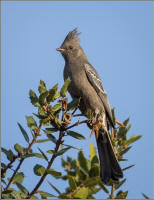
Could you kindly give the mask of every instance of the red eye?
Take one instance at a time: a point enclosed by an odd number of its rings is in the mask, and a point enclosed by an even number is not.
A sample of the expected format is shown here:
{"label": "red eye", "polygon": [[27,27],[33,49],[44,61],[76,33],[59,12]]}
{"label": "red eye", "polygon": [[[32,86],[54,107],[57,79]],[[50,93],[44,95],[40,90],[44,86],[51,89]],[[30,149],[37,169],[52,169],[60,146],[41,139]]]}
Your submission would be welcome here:
{"label": "red eye", "polygon": [[69,50],[70,48],[72,51],[73,47],[74,46],[69,46]]}

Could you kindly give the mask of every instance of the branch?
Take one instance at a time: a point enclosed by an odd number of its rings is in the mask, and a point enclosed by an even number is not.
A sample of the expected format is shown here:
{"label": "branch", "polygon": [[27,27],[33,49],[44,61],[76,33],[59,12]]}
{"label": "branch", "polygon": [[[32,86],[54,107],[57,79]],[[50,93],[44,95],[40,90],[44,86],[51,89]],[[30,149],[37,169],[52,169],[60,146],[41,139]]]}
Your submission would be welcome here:
{"label": "branch", "polygon": [[72,198],[72,197],[74,194],[75,193],[82,187],[85,185],[82,183],[78,186],[78,187],[66,195],[68,198]]}
{"label": "branch", "polygon": [[[4,190],[7,190],[11,184],[16,174],[20,168],[25,158],[21,158],[18,165],[15,170],[7,185]],[[37,136],[41,135],[40,134],[40,130],[42,126],[42,124],[40,124],[39,128],[37,130],[37,135],[35,131],[34,130],[35,134],[35,135],[32,141],[29,145],[25,154],[29,154],[29,150],[30,151],[33,144],[36,143]]]}
{"label": "branch", "polygon": [[24,158],[21,158],[21,159],[18,165],[11,178],[8,184],[4,190],[7,190],[11,184],[16,174],[24,160]]}
{"label": "branch", "polygon": [[114,199],[114,197],[115,185],[113,183],[112,185],[110,198],[113,199]]}
{"label": "branch", "polygon": [[66,130],[70,129],[83,123],[87,123],[89,121],[87,120],[82,120],[84,121],[79,122],[81,121],[78,121],[74,124],[64,129]]}
{"label": "branch", "polygon": [[51,158],[51,159],[48,164],[48,166],[47,166],[45,171],[43,175],[35,187],[32,191],[26,198],[28,199],[32,198],[30,197],[35,194],[36,193],[37,193],[38,188],[39,188],[45,179],[48,174],[47,171],[51,167],[53,162],[57,156],[57,154],[56,154],[58,151],[60,146],[63,142],[62,139],[64,136],[64,132],[62,131],[59,132],[59,137],[56,143],[55,150],[54,148],[54,153]]}
{"label": "branch", "polygon": [[6,167],[1,169],[1,177],[3,177],[3,176],[9,168],[10,170],[12,166],[12,164],[17,160],[15,159],[20,158],[21,155],[19,154],[17,155],[15,155],[12,160],[12,161],[9,162]]}

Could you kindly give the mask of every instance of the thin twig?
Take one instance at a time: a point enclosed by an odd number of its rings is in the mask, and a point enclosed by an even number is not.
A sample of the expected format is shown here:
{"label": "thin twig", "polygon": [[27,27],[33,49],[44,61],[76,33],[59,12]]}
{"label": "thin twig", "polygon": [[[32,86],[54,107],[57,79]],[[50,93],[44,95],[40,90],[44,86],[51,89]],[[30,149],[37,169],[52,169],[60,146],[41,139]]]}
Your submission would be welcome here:
{"label": "thin twig", "polygon": [[83,114],[77,114],[73,115],[73,117],[77,117],[84,116]]}
{"label": "thin twig", "polygon": [[73,116],[76,111],[77,111],[78,107],[77,108],[76,107],[72,113]]}
{"label": "thin twig", "polygon": [[68,198],[72,198],[73,194],[77,192],[80,188],[84,186],[83,182],[82,184],[81,184],[74,190],[66,195]]}
{"label": "thin twig", "polygon": [[79,125],[80,124],[89,122],[87,121],[89,120],[84,120],[80,122],[81,121],[79,121],[70,126],[64,129],[67,130]]}
{"label": "thin twig", "polygon": [[21,165],[24,160],[24,158],[21,158],[21,159],[18,165],[11,178],[9,182],[4,190],[7,190],[11,184],[15,176]]}
{"label": "thin twig", "polygon": [[114,197],[115,185],[113,183],[112,185],[110,198],[113,199],[114,199]]}
{"label": "thin twig", "polygon": [[6,167],[1,169],[1,177],[3,177],[3,176],[9,168],[10,170],[12,166],[12,164],[17,160],[15,159],[20,158],[21,155],[17,154],[19,155],[15,155],[12,160],[8,163]]}

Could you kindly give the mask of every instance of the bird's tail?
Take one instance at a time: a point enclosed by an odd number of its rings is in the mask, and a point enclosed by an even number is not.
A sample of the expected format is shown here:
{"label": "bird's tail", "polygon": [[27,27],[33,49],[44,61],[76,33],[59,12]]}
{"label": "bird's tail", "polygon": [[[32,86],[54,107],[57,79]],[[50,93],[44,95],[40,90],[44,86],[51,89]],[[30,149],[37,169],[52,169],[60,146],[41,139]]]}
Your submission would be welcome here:
{"label": "bird's tail", "polygon": [[100,164],[100,174],[101,178],[104,183],[108,183],[110,179],[115,180],[115,181],[118,180],[123,177],[123,173],[118,161],[114,152],[111,141],[109,135],[105,131],[101,130],[100,129],[98,136],[98,138],[96,138],[97,145],[98,149]]}

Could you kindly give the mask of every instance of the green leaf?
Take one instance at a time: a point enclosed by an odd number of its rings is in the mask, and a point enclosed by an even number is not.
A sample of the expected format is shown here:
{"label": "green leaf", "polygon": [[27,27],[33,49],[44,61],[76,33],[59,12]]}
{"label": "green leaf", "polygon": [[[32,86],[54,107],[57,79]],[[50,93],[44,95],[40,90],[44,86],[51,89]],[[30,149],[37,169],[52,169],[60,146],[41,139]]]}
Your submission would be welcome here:
{"label": "green leaf", "polygon": [[119,127],[119,132],[118,130],[117,136],[118,138],[124,140],[122,142],[126,140],[126,138],[127,128],[125,127]]}
{"label": "green leaf", "polygon": [[58,156],[62,155],[70,149],[72,147],[67,147],[65,148],[61,149],[63,150],[58,151],[56,155]]}
{"label": "green leaf", "polygon": [[51,125],[50,122],[50,117],[49,116],[45,118],[40,120],[40,124],[41,123],[46,126]]}
{"label": "green leaf", "polygon": [[0,198],[5,199],[10,199],[11,198],[12,200],[12,196],[11,193],[16,190],[13,189],[11,188],[5,191],[2,191],[2,197]]}
{"label": "green leaf", "polygon": [[48,181],[49,185],[60,195],[61,193],[52,183]]}
{"label": "green leaf", "polygon": [[61,172],[56,171],[52,169],[48,169],[47,172],[49,174],[50,174],[56,178],[62,177],[61,176]]}
{"label": "green leaf", "polygon": [[116,125],[116,120],[115,113],[115,109],[112,109],[112,114],[113,124]]}
{"label": "green leaf", "polygon": [[39,93],[41,94],[45,92],[46,92],[47,88],[46,90],[46,85],[44,81],[40,80],[40,84],[38,88]]}
{"label": "green leaf", "polygon": [[40,106],[38,97],[37,96],[33,90],[30,90],[29,92],[29,96],[32,104],[37,107],[39,107]]}
{"label": "green leaf", "polygon": [[131,165],[127,167],[122,169],[124,171],[136,165]]}
{"label": "green leaf", "polygon": [[92,177],[94,178],[89,178],[83,182],[84,186],[87,187],[93,187],[97,185],[98,185],[99,179],[101,178],[97,177]]}
{"label": "green leaf", "polygon": [[92,143],[90,142],[89,146],[90,156],[90,161],[92,161],[93,157],[97,155],[96,153],[96,149]]}
{"label": "green leaf", "polygon": [[38,176],[42,176],[44,174],[45,170],[45,169],[42,165],[36,164],[34,168],[33,169],[34,173]]}
{"label": "green leaf", "polygon": [[46,97],[48,96],[48,91],[47,91],[43,93],[42,92],[39,98],[39,103],[42,105],[44,105]]}
{"label": "green leaf", "polygon": [[97,155],[96,155],[92,158],[91,162],[91,166],[92,166],[99,163],[99,161]]}
{"label": "green leaf", "polygon": [[29,198],[32,199],[37,199],[39,198],[33,195]]}
{"label": "green leaf", "polygon": [[47,115],[40,115],[35,113],[31,113],[39,119],[44,119],[48,117]]}
{"label": "green leaf", "polygon": [[54,128],[46,128],[46,130],[42,130],[47,134],[51,134],[58,131],[58,129]]}
{"label": "green leaf", "polygon": [[21,199],[21,192],[19,191],[14,191],[16,190],[12,191],[11,195],[13,198],[11,199]]}
{"label": "green leaf", "polygon": [[1,148],[1,151],[6,155],[8,160],[12,161],[14,156],[13,152],[10,150],[6,150],[5,148]]}
{"label": "green leaf", "polygon": [[30,153],[25,155],[22,157],[27,158],[32,157],[43,158],[44,160],[44,156],[38,153]]}
{"label": "green leaf", "polygon": [[[50,140],[51,141],[55,144],[56,144],[57,140],[58,139],[54,138],[56,137],[51,134],[47,134],[47,136]],[[44,130],[44,132],[45,132],[45,131]]]}
{"label": "green leaf", "polygon": [[42,191],[41,192],[40,190],[36,192],[38,193],[43,197],[56,197],[56,196],[46,192]]}
{"label": "green leaf", "polygon": [[100,176],[99,175],[100,173],[99,166],[100,165],[96,164],[92,166],[89,172],[89,176],[92,177]]}
{"label": "green leaf", "polygon": [[121,156],[130,150],[132,146],[128,147],[125,149],[119,152],[119,153]]}
{"label": "green leaf", "polygon": [[99,179],[99,183],[98,181],[100,187],[101,187],[104,192],[109,193],[108,189],[104,186],[103,182]]}
{"label": "green leaf", "polygon": [[57,91],[54,97],[53,101],[54,101],[60,97],[60,92]]}
{"label": "green leaf", "polygon": [[74,177],[72,176],[68,176],[69,183],[71,190],[75,190],[77,187],[77,185]]}
{"label": "green leaf", "polygon": [[39,150],[46,161],[48,162],[48,159],[44,152],[38,147]]}
{"label": "green leaf", "polygon": [[53,88],[49,90],[49,94],[47,98],[47,102],[50,103],[52,101],[53,102],[54,101],[58,98],[59,98],[60,95],[58,91],[57,92],[58,88],[58,84],[56,84]]}
{"label": "green leaf", "polygon": [[64,144],[62,145],[65,146],[66,146],[74,149],[80,151],[81,151],[83,150],[76,147],[70,145]]}
{"label": "green leaf", "polygon": [[81,140],[85,139],[86,138],[82,135],[76,132],[72,131],[67,131],[67,135],[68,135],[74,138]]}
{"label": "green leaf", "polygon": [[27,126],[33,130],[37,129],[37,125],[33,117],[31,116],[26,116],[27,124]]}
{"label": "green leaf", "polygon": [[89,168],[88,165],[88,161],[85,157],[82,151],[81,150],[78,154],[78,160],[80,167],[81,167],[88,173]]}
{"label": "green leaf", "polygon": [[60,91],[60,95],[63,97],[65,97],[67,94],[68,87],[71,81],[69,77],[65,80],[63,87],[62,85],[62,87]]}
{"label": "green leaf", "polygon": [[39,139],[41,140],[37,140],[36,143],[40,143],[49,142],[51,140],[49,139]]}
{"label": "green leaf", "polygon": [[1,192],[3,193],[1,194],[9,194],[13,192],[11,191],[13,190],[9,189]]}
{"label": "green leaf", "polygon": [[122,123],[126,126],[127,126],[130,119],[128,118]]}
{"label": "green leaf", "polygon": [[[90,196],[97,193],[97,192],[101,190],[100,186],[99,188],[95,187],[91,187],[89,188],[88,189],[88,198],[92,198],[90,197],[89,196]],[[93,196],[93,198],[94,198],[94,197]]]}
{"label": "green leaf", "polygon": [[120,191],[117,193],[117,195],[115,199],[126,199],[128,192],[129,191],[124,192]]}
{"label": "green leaf", "polygon": [[78,108],[80,102],[80,98],[78,99],[79,98],[74,98],[69,104],[68,102],[67,109],[68,110],[73,110],[77,108]]}
{"label": "green leaf", "polygon": [[18,153],[22,153],[23,151],[23,147],[18,144],[16,144],[15,143],[14,148]]}
{"label": "green leaf", "polygon": [[20,183],[16,183],[16,185],[24,194],[28,194],[28,190],[21,184]]}
{"label": "green leaf", "polygon": [[51,109],[53,113],[54,113],[61,110],[61,106],[63,105],[60,104],[56,104],[51,108],[53,109]]}
{"label": "green leaf", "polygon": [[87,199],[88,195],[88,188],[84,187],[81,187],[73,196],[75,198],[83,199]]}
{"label": "green leaf", "polygon": [[47,153],[50,154],[54,154],[54,150],[48,150]]}
{"label": "green leaf", "polygon": [[[18,183],[21,184],[23,182],[24,178],[24,174],[21,172],[19,173],[17,173],[11,183],[14,184]],[[10,178],[7,179],[10,180]]]}
{"label": "green leaf", "polygon": [[142,193],[143,197],[146,199],[150,199],[146,194]]}
{"label": "green leaf", "polygon": [[[39,117],[40,115],[43,119],[46,118],[47,116],[45,112],[42,108],[43,107],[39,107],[38,110]],[[43,118],[43,117],[44,117],[45,118]]]}
{"label": "green leaf", "polygon": [[28,144],[29,142],[29,138],[27,133],[23,127],[22,127],[20,123],[17,123],[25,139]]}
{"label": "green leaf", "polygon": [[115,189],[117,190],[120,186],[121,188],[121,184],[122,185],[126,182],[126,178],[124,179],[117,184],[115,184]]}
{"label": "green leaf", "polygon": [[142,137],[142,135],[134,135],[132,136],[127,140],[125,144],[128,145],[136,141]]}
{"label": "green leaf", "polygon": [[[76,169],[77,165],[76,160],[72,159],[71,157],[67,156],[67,162],[63,160],[62,161],[63,163],[65,168],[66,164],[67,165],[71,166],[72,169]],[[64,161],[65,162],[63,162],[63,161]]]}

